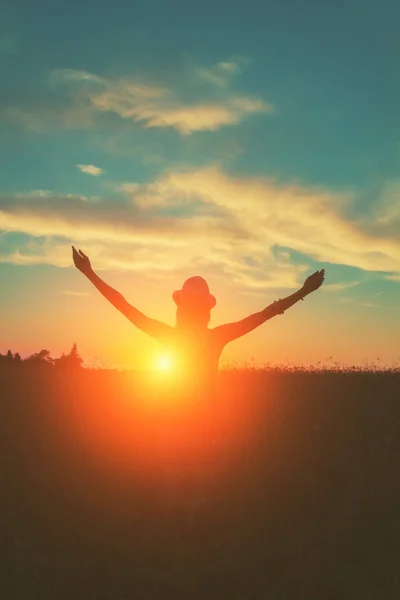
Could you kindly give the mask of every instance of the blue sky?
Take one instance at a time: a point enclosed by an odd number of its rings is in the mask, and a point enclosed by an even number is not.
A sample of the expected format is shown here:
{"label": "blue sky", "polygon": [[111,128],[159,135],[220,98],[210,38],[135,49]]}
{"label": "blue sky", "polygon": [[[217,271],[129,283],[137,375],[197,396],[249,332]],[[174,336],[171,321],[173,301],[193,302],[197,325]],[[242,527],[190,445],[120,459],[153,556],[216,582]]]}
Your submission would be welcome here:
{"label": "blue sky", "polygon": [[[73,309],[87,315],[83,294],[90,293],[71,267],[69,245],[74,242],[88,250],[94,264],[113,282],[140,280],[144,294],[158,284],[167,289],[198,269],[229,299],[235,291],[234,314],[259,308],[296,287],[313,268],[327,268],[326,290],[313,303],[313,314],[319,309],[339,327],[348,319],[355,324],[361,310],[366,325],[357,329],[358,344],[349,355],[330,331],[320,330],[327,343],[303,354],[312,361],[334,346],[339,357],[355,361],[375,357],[375,347],[381,344],[388,362],[399,355],[394,334],[399,323],[400,257],[400,69],[399,3],[393,1],[373,2],[248,2],[244,4],[169,2],[30,2],[18,0],[0,11],[0,56],[2,79],[0,114],[0,276],[7,290],[2,299],[4,347],[23,340],[15,298],[29,292],[33,281],[41,280],[53,299],[53,321],[43,323],[44,343],[58,351],[64,335],[59,320],[64,302],[76,301]],[[274,359],[262,344],[267,334],[257,332],[245,348],[246,356],[257,346],[256,358]],[[27,349],[35,346],[34,317],[39,307],[30,307],[24,329]],[[280,358],[302,360],[298,346],[278,352]],[[303,308],[297,308],[289,330],[299,326]],[[79,331],[83,346],[91,334]],[[164,306],[154,303],[154,310],[163,314]],[[114,353],[103,349],[111,363]]]}

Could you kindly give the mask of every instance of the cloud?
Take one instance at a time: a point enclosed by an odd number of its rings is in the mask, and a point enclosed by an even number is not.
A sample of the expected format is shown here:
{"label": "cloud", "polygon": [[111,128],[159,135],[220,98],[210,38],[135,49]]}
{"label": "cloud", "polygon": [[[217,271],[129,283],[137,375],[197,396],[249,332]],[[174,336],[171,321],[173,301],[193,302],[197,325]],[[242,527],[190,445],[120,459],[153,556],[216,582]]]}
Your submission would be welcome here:
{"label": "cloud", "polygon": [[[206,98],[200,102],[185,102],[180,99],[177,90],[127,78],[115,80],[100,78],[89,73],[77,72],[75,76],[72,70],[59,70],[52,74],[52,80],[65,85],[72,81],[81,102],[84,98],[94,111],[116,113],[119,117],[142,123],[147,127],[173,127],[183,134],[187,134],[197,131],[214,131],[224,126],[238,123],[248,114],[271,111],[272,107],[261,99],[230,94],[211,100]],[[220,73],[229,74],[236,68],[233,63],[219,63],[214,70],[214,79]],[[211,70],[200,70],[201,77],[211,79]],[[224,86],[228,84],[226,78]]]}
{"label": "cloud", "polygon": [[8,106],[0,109],[0,121],[19,127],[27,131],[41,133],[51,131],[57,128],[61,128],[71,130],[79,130],[91,128],[95,124],[93,111],[88,107],[79,104],[75,106],[51,107],[42,107],[35,109],[25,107],[23,108],[12,106]]}
{"label": "cloud", "polygon": [[[147,127],[172,127],[177,129],[180,133],[186,135],[198,131],[215,131],[224,126],[237,124],[248,114],[265,111],[268,108],[266,104],[259,100],[255,100],[248,98],[238,98],[227,99],[225,104],[219,103],[205,103],[188,106],[178,106],[140,107],[134,116],[135,120],[145,122]],[[124,116],[121,112],[119,116]]]}
{"label": "cloud", "polygon": [[[186,206],[196,198],[201,200],[202,207],[223,210],[236,220],[249,240],[249,248],[256,252],[263,244],[269,247],[278,246],[290,248],[315,260],[357,267],[366,270],[387,271],[396,270],[400,256],[400,241],[388,231],[386,235],[382,229],[378,236],[370,232],[368,224],[351,221],[344,216],[342,209],[356,200],[353,194],[338,194],[322,188],[293,185],[279,185],[270,179],[229,177],[216,167],[197,170],[167,173],[164,178],[154,183],[130,190],[135,194],[135,202],[160,207],[165,205]],[[129,193],[129,183],[124,190]]]}
{"label": "cloud", "polygon": [[400,239],[400,179],[394,179],[386,182],[379,197],[378,201],[374,204],[372,218],[366,218],[370,230],[377,235],[385,234],[389,231],[394,236]]}
{"label": "cloud", "polygon": [[0,119],[8,124],[16,125],[28,131],[39,132],[43,131],[43,125],[42,120],[39,115],[33,113],[16,107],[6,107],[0,109]]}
{"label": "cloud", "polygon": [[102,86],[106,83],[106,79],[85,71],[65,68],[66,69],[54,69],[49,76],[49,86],[57,90],[61,86],[67,86],[71,83],[75,84],[86,83]]}
{"label": "cloud", "polygon": [[[146,128],[172,128],[185,135],[200,131],[215,131],[223,127],[234,125],[253,114],[273,112],[273,107],[263,99],[233,92],[230,88],[230,80],[241,72],[240,63],[230,60],[207,67],[192,66],[179,77],[169,83],[157,84],[138,77],[107,78],[83,70],[65,69],[56,69],[51,72],[48,79],[49,88],[55,93],[56,107],[34,109],[24,106],[9,106],[4,108],[0,114],[1,118],[32,131],[47,131],[56,126],[68,128],[91,128],[102,115],[116,115],[120,118],[137,123]],[[202,86],[193,99],[193,91],[200,82]]]}
{"label": "cloud", "polygon": [[[400,307],[398,303],[385,302],[379,303],[372,300],[360,300],[359,298],[349,297],[341,297],[337,299],[340,303],[355,305],[358,307],[374,308],[378,308],[382,312],[389,310],[391,311],[394,310],[398,311]],[[374,294],[375,297],[381,294]]]}
{"label": "cloud", "polygon": [[104,173],[104,170],[100,168],[93,165],[89,165],[77,164],[77,168],[83,173],[85,173],[89,174],[93,176],[98,176]]}
{"label": "cloud", "polygon": [[356,286],[360,284],[362,282],[358,281],[355,281],[351,282],[340,282],[332,284],[325,284],[322,288],[326,291],[334,292],[338,292],[346,290]]}
{"label": "cloud", "polygon": [[385,279],[390,280],[388,281],[400,282],[400,273],[396,273],[398,274],[390,274],[385,276]]}
{"label": "cloud", "polygon": [[234,77],[241,73],[242,69],[238,61],[232,60],[230,61],[220,62],[209,67],[198,67],[194,68],[194,75],[198,81],[206,84],[210,84],[219,88],[224,88],[229,85],[233,77]]}
{"label": "cloud", "polygon": [[364,306],[362,307],[373,308],[381,308],[382,310],[382,305],[376,303],[370,302],[362,302],[358,305]]}
{"label": "cloud", "polygon": [[[33,237],[30,245],[11,247],[5,243],[7,236],[0,238],[0,260],[22,264],[48,263],[63,266],[71,266],[70,244],[79,245],[93,260],[96,268],[121,269],[153,274],[170,272],[211,274],[234,283],[238,288],[256,291],[271,288],[293,288],[300,285],[310,271],[309,264],[319,262],[326,267],[329,277],[329,263],[351,266],[368,271],[396,272],[400,259],[400,240],[382,227],[378,233],[372,233],[373,223],[348,219],[344,210],[357,200],[354,194],[339,194],[323,188],[279,183],[271,179],[251,177],[233,177],[214,166],[207,168],[166,172],[155,181],[145,184],[126,182],[117,185],[113,196],[104,199],[71,195],[60,195],[41,192],[0,196],[0,229],[10,232],[23,232]],[[346,289],[359,283],[326,284],[331,291]],[[304,257],[300,264],[292,259],[292,251]]]}

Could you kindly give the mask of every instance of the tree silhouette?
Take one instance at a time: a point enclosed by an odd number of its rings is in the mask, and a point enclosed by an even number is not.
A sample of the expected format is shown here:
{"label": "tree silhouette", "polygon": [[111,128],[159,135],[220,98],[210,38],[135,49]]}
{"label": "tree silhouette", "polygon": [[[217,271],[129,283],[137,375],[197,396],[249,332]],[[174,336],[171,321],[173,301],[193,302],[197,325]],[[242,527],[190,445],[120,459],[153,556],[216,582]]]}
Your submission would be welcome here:
{"label": "tree silhouette", "polygon": [[71,350],[69,355],[68,356],[72,367],[73,366],[76,368],[81,368],[83,364],[83,360],[79,353],[78,348],[76,343],[74,343]]}
{"label": "tree silhouette", "polygon": [[57,368],[62,368],[66,366],[66,362],[67,358],[64,352],[63,352],[61,356],[58,358],[54,360],[54,366]]}
{"label": "tree silhouette", "polygon": [[81,368],[83,364],[83,360],[79,353],[78,348],[76,343],[74,343],[69,354],[67,356],[64,352],[59,358],[54,361],[55,366],[58,368],[62,368],[77,369]]}
{"label": "tree silhouette", "polygon": [[11,350],[7,350],[9,351],[5,354],[6,355],[0,354],[0,364],[4,366],[7,366],[13,364],[13,359],[14,361],[13,355]]}
{"label": "tree silhouette", "polygon": [[43,366],[48,367],[53,366],[54,361],[51,357],[50,350],[44,349],[39,352],[31,355],[27,357],[24,361],[24,363],[30,366]]}
{"label": "tree silhouette", "polygon": [[64,352],[59,358],[53,359],[49,350],[45,349],[30,355],[23,360],[18,352],[13,355],[12,351],[10,350],[4,355],[0,353],[0,366],[6,368],[9,366],[20,366],[22,365],[32,367],[44,367],[48,368],[53,367],[60,368],[79,369],[83,367],[84,360],[80,354],[78,348],[77,343],[74,343],[70,351],[67,355]]}

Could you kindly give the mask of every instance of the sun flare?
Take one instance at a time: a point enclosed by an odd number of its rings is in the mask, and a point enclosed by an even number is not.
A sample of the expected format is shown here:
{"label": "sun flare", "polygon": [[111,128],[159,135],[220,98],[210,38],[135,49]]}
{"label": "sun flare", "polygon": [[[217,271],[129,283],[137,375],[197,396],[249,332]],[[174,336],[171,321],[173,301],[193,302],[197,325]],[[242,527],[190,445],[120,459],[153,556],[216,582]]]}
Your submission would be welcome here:
{"label": "sun flare", "polygon": [[168,355],[164,354],[157,357],[156,356],[155,364],[155,368],[157,371],[164,372],[171,372],[173,368],[173,363],[171,357]]}

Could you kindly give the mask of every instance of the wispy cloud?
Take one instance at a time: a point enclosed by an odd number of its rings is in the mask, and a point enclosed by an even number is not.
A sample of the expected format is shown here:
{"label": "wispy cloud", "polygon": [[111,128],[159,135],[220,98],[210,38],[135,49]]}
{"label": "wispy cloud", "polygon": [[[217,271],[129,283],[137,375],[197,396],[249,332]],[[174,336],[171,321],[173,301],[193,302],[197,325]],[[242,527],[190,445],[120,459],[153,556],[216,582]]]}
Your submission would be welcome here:
{"label": "wispy cloud", "polygon": [[[356,199],[350,194],[336,194],[327,189],[296,185],[282,185],[270,179],[231,177],[216,166],[203,169],[171,171],[149,184],[126,182],[116,186],[114,197],[106,199],[44,193],[0,196],[0,229],[25,233],[38,239],[28,247],[19,247],[0,254],[0,260],[22,264],[46,263],[67,266],[71,265],[70,241],[83,245],[83,249],[93,258],[97,268],[124,269],[153,273],[184,270],[211,273],[230,280],[243,289],[292,288],[301,283],[308,271],[307,258],[300,265],[291,260],[291,249],[315,262],[341,264],[369,271],[396,272],[400,259],[400,240],[381,228],[379,235],[371,233],[369,222],[350,221],[342,210]],[[355,282],[326,285],[329,291],[340,291],[359,284]],[[59,236],[65,239],[65,244],[60,243]],[[289,250],[277,252],[281,247]]]}
{"label": "wispy cloud", "polygon": [[60,86],[67,86],[71,83],[75,84],[86,83],[96,86],[96,85],[102,87],[106,83],[106,79],[91,73],[82,70],[63,68],[65,69],[55,69],[50,73],[49,82],[50,86],[57,89]]}
{"label": "wispy cloud", "polygon": [[77,130],[88,129],[94,126],[94,115],[90,107],[80,104],[75,105],[71,105],[60,108],[54,107],[46,107],[32,108],[28,106],[21,107],[13,106],[7,106],[0,109],[0,121],[17,126],[27,131],[43,133],[58,128],[70,130]]}
{"label": "wispy cloud", "polygon": [[325,284],[323,288],[326,291],[335,292],[339,292],[347,290],[360,284],[362,282],[358,281],[355,281],[351,282],[340,282],[332,284]]}
{"label": "wispy cloud", "polygon": [[1,120],[9,124],[15,125],[24,129],[25,130],[35,132],[40,132],[44,130],[44,125],[40,115],[28,110],[25,110],[18,107],[5,107],[0,109],[0,120]]}
{"label": "wispy cloud", "polygon": [[387,181],[382,191],[378,200],[374,205],[370,218],[364,217],[368,223],[369,227],[377,236],[388,232],[400,239],[400,179],[392,179]]}
{"label": "wispy cloud", "polygon": [[[64,84],[72,82],[81,102],[84,97],[93,109],[100,112],[112,112],[123,118],[143,123],[147,127],[172,127],[185,134],[203,130],[214,131],[224,126],[238,123],[248,114],[272,110],[271,106],[261,99],[227,93],[213,100],[205,98],[200,102],[189,103],[180,99],[176,89],[160,86],[129,78],[115,80],[100,78],[89,73],[78,72],[75,78],[72,70],[59,70],[52,73],[52,81],[56,80]],[[234,63],[220,63],[212,70],[201,70],[197,73],[207,80],[213,79],[213,84],[217,78],[224,83],[223,88],[228,85],[226,74],[231,74],[235,69]]]}
{"label": "wispy cloud", "polygon": [[215,86],[218,88],[226,88],[231,82],[231,80],[242,72],[242,64],[248,62],[242,59],[238,60],[234,60],[222,61],[214,65],[207,67],[195,67],[192,72],[199,82]]}
{"label": "wispy cloud", "polygon": [[[379,309],[383,313],[386,311],[394,311],[398,312],[400,309],[399,303],[395,302],[391,302],[389,298],[382,302],[377,302],[372,299],[371,300],[367,299],[361,300],[357,298],[351,297],[341,297],[337,300],[342,303],[349,304],[353,306],[362,307],[373,309]],[[376,297],[377,293],[373,295]]]}
{"label": "wispy cloud", "polygon": [[383,308],[382,305],[376,303],[365,301],[363,302],[361,302],[360,305],[361,306],[368,308]]}
{"label": "wispy cloud", "polygon": [[100,168],[93,165],[76,164],[77,168],[83,173],[85,173],[89,174],[93,176],[98,176],[104,173],[104,170]]}
{"label": "wispy cloud", "polygon": [[[248,114],[265,111],[269,108],[263,101],[244,97],[227,98],[225,103],[202,103],[189,106],[172,104],[155,107],[140,107],[135,113],[131,112],[130,116],[136,120],[145,122],[147,127],[172,127],[176,129],[182,134],[189,134],[198,131],[215,131],[224,126],[237,124]],[[114,111],[121,116],[127,116],[125,112],[118,109]]]}
{"label": "wispy cloud", "polygon": [[[236,124],[252,114],[273,112],[273,108],[265,99],[232,92],[230,84],[232,78],[241,72],[241,63],[230,60],[206,67],[193,66],[178,80],[157,84],[135,76],[116,78],[109,78],[81,70],[67,69],[56,69],[49,74],[49,88],[69,100],[69,105],[43,111],[23,106],[10,106],[3,109],[0,117],[27,129],[38,131],[47,130],[56,125],[68,128],[84,128],[93,126],[96,117],[109,113],[140,124],[146,128],[173,128],[185,136],[198,131],[215,131],[223,127]],[[192,102],[190,90],[200,82],[204,85],[197,97],[201,99]]]}

